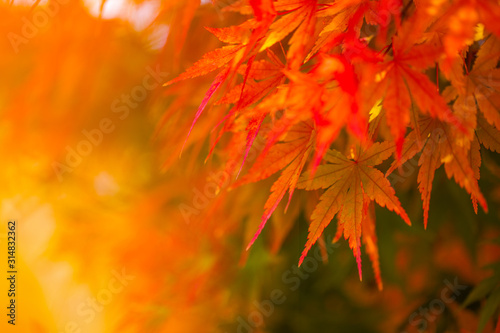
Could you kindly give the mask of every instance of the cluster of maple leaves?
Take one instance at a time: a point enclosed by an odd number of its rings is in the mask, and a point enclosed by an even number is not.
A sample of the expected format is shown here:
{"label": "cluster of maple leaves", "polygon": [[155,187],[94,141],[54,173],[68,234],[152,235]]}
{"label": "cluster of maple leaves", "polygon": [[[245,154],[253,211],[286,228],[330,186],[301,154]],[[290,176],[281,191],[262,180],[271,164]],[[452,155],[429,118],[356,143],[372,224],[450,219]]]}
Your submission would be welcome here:
{"label": "cluster of maple leaves", "polygon": [[[452,178],[470,194],[475,212],[479,205],[487,212],[487,203],[478,185],[481,161],[480,146],[500,153],[500,71],[498,64],[500,57],[500,3],[495,0],[410,1],[392,0],[341,0],[331,1],[309,0],[242,0],[229,4],[214,0],[214,4],[226,12],[237,12],[248,19],[238,25],[206,29],[227,45],[209,52],[166,86],[183,80],[217,72],[196,113],[189,134],[208,106],[226,109],[224,116],[213,124],[210,154],[222,143],[228,159],[226,172],[239,176],[256,137],[264,138],[266,144],[253,164],[234,182],[233,187],[261,180],[280,172],[265,203],[261,223],[247,249],[251,246],[287,192],[289,204],[295,189],[324,190],[310,218],[309,237],[299,263],[336,215],[338,223],[336,241],[343,235],[354,252],[361,279],[361,243],[365,245],[372,262],[379,288],[382,288],[375,231],[374,203],[395,212],[409,225],[410,221],[387,177],[409,159],[418,159],[418,187],[423,201],[424,225],[427,225],[434,172],[443,164],[448,178]],[[395,160],[385,174],[376,167],[392,156]]]}

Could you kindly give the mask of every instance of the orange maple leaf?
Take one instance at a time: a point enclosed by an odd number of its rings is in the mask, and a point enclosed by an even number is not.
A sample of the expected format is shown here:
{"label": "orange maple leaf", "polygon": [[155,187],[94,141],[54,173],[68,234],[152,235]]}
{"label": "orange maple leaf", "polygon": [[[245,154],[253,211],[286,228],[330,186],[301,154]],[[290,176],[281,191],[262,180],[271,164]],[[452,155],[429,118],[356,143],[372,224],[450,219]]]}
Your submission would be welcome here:
{"label": "orange maple leaf", "polygon": [[423,118],[420,123],[422,137],[426,139],[422,150],[420,146],[414,130],[407,136],[400,161],[395,161],[387,172],[386,176],[396,169],[399,163],[403,163],[414,157],[418,153],[423,150],[418,161],[419,169],[418,178],[419,188],[423,202],[424,216],[424,227],[427,228],[428,216],[432,187],[435,172],[443,163],[448,179],[454,178],[456,182],[472,196],[474,205],[475,200],[478,200],[484,211],[488,210],[486,201],[478,186],[480,157],[477,157],[480,152],[475,153],[471,146],[467,147],[459,144],[461,141],[457,139],[457,130],[449,124],[430,118]]}
{"label": "orange maple leaf", "polygon": [[[406,223],[410,225],[410,220],[395,194],[394,190],[384,174],[374,167],[389,157],[394,152],[394,145],[388,142],[374,144],[369,148],[350,158],[335,150],[329,150],[323,159],[330,163],[319,166],[313,179],[310,172],[305,172],[297,184],[297,188],[312,190],[323,188],[328,188],[320,197],[320,201],[312,213],[308,239],[299,261],[300,266],[311,247],[321,235],[324,229],[337,214],[338,221],[337,239],[343,234],[345,239],[349,239],[349,244],[357,260],[360,279],[362,278],[361,268],[360,241],[363,229],[363,219],[366,228],[368,229],[366,243],[371,244],[367,247],[371,253],[372,260],[377,260],[374,232],[368,216],[368,203],[374,201],[381,206],[385,207],[401,216]],[[378,267],[378,263],[374,262],[374,267]],[[367,203],[364,202],[366,197]]]}
{"label": "orange maple leaf", "polygon": [[268,220],[286,193],[289,192],[289,198],[286,210],[291,199],[300,175],[312,149],[315,135],[313,127],[307,123],[299,123],[290,129],[283,140],[277,142],[270,148],[268,152],[260,156],[249,171],[248,174],[239,181],[236,186],[246,183],[253,182],[267,178],[278,171],[283,170],[280,176],[274,183],[271,188],[271,193],[265,204],[262,219],[257,231],[247,247],[247,251],[252,246]]}
{"label": "orange maple leaf", "polygon": [[[412,28],[413,19],[406,23],[392,40],[392,57],[383,63],[375,66],[363,76],[364,106],[370,108],[379,100],[383,99],[383,105],[385,112],[385,117],[391,133],[395,140],[397,157],[400,157],[407,128],[410,124],[412,103],[414,103],[422,113],[427,114],[446,122],[452,123],[463,131],[466,130],[451,111],[443,97],[439,93],[438,89],[423,72],[428,68],[434,66],[439,60],[443,52],[443,46],[433,40],[426,40],[426,42],[420,42],[414,39]],[[417,126],[417,122],[412,122],[412,126]]]}

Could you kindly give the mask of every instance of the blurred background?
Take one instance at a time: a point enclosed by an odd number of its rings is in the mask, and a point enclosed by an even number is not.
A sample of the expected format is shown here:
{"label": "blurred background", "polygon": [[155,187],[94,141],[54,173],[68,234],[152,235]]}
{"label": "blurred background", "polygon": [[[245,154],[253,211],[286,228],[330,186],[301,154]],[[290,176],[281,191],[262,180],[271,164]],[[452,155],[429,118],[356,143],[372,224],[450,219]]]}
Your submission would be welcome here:
{"label": "blurred background", "polygon": [[[224,9],[231,1],[52,0],[0,1],[0,109],[0,137],[1,161],[0,178],[1,270],[6,273],[7,220],[17,220],[17,261],[18,271],[16,327],[7,324],[7,316],[2,313],[1,332],[53,332],[62,333],[137,332],[475,332],[483,304],[488,301],[489,292],[472,304],[461,306],[474,287],[493,274],[489,263],[498,273],[500,200],[498,156],[485,151],[480,185],[489,202],[491,213],[475,215],[468,195],[439,171],[435,177],[428,230],[423,230],[420,195],[415,185],[417,173],[412,171],[395,189],[415,226],[409,228],[393,213],[377,208],[377,230],[384,290],[378,292],[368,258],[363,256],[364,279],[360,282],[352,253],[345,241],[317,249],[329,253],[327,261],[315,255],[300,270],[296,266],[307,237],[308,219],[315,199],[298,190],[286,215],[280,206],[250,252],[244,250],[247,238],[255,232],[273,179],[230,190],[228,184],[235,176],[223,172],[228,152],[220,149],[205,163],[213,124],[208,117],[200,118],[180,155],[191,122],[213,76],[198,78],[170,86],[162,86],[220,43],[204,27],[220,27],[242,22],[241,16]],[[2,276],[0,285],[4,311],[7,305],[8,281]],[[327,244],[336,232],[334,226],[325,230]],[[489,322],[484,332],[494,332],[494,321]],[[221,113],[216,106],[206,112]]]}

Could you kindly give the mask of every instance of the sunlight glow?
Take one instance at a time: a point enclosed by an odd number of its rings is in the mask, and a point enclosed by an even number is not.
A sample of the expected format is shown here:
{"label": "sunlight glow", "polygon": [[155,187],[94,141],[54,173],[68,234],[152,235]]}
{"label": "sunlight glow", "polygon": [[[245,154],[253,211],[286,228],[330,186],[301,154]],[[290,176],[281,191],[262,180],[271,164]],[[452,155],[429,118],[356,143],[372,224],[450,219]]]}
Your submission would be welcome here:
{"label": "sunlight glow", "polygon": [[170,26],[165,24],[160,24],[154,26],[149,36],[149,45],[152,50],[160,50],[165,44],[170,30]]}
{"label": "sunlight glow", "polygon": [[[33,0],[13,0],[12,4],[18,6],[25,6],[30,7],[34,5],[35,1]],[[48,0],[41,0],[38,5],[41,6],[47,4]]]}
{"label": "sunlight glow", "polygon": [[112,176],[108,173],[104,171],[95,177],[94,182],[94,186],[96,193],[100,196],[107,196],[114,195],[118,192],[119,188],[119,187]]}
{"label": "sunlight glow", "polygon": [[[130,22],[136,30],[140,31],[146,28],[152,23],[159,11],[161,1],[153,0],[137,4],[132,1],[124,0],[107,0],[104,5],[101,18],[106,19],[114,19],[118,18]],[[100,14],[101,0],[83,0],[91,15],[98,17]]]}

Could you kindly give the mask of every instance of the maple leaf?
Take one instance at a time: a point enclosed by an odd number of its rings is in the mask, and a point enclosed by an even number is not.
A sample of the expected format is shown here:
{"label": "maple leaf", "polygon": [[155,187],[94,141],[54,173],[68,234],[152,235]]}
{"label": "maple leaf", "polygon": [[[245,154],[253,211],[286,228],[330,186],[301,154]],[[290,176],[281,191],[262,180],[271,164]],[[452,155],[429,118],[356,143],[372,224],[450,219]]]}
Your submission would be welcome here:
{"label": "maple leaf", "polygon": [[[329,150],[323,159],[329,163],[319,166],[313,178],[310,171],[304,173],[297,184],[297,188],[311,190],[328,188],[320,197],[320,201],[312,213],[308,239],[299,261],[300,266],[311,247],[321,235],[326,227],[337,214],[338,221],[337,238],[343,233],[345,239],[349,239],[349,245],[353,251],[357,261],[360,278],[362,278],[361,267],[360,243],[363,227],[363,219],[369,219],[367,208],[368,202],[375,201],[379,205],[395,212],[402,217],[405,222],[410,225],[410,221],[396,196],[394,190],[382,172],[374,168],[390,156],[394,150],[394,145],[389,142],[375,143],[369,148],[359,152],[357,156],[352,156],[348,158],[338,151]],[[369,230],[365,242],[370,244],[369,248],[372,260],[377,260],[376,250],[374,234],[371,222],[368,220],[364,223]],[[367,199],[367,203],[364,202],[365,195]],[[374,268],[379,266],[374,263]]]}
{"label": "maple leaf", "polygon": [[205,27],[206,30],[210,32],[220,40],[221,42],[231,44],[246,44],[250,36],[250,31],[256,27],[257,23],[252,20],[248,20],[236,26],[220,27],[222,28]]}
{"label": "maple leaf", "polygon": [[446,60],[443,64],[442,68],[445,72],[449,71],[454,60],[458,59],[463,51],[474,42],[475,29],[479,23],[485,26],[488,31],[500,36],[500,29],[497,21],[500,14],[500,8],[497,1],[493,0],[484,0],[480,1],[470,0],[461,0],[453,2],[419,1],[425,3],[421,5],[424,13],[430,18],[436,19],[429,28],[429,30],[437,33],[443,45]]}
{"label": "maple leaf", "polygon": [[235,61],[232,67],[236,71],[243,62],[248,58],[253,59],[258,52],[259,47],[262,43],[265,34],[274,20],[277,14],[272,0],[249,0],[249,3],[254,13],[256,23],[253,27],[252,31],[248,40],[244,45],[244,51],[240,58]]}
{"label": "maple leaf", "polygon": [[288,190],[289,194],[287,208],[296,186],[296,184],[313,146],[314,134],[313,128],[310,124],[304,123],[299,123],[289,130],[283,140],[275,143],[266,154],[260,155],[246,176],[243,177],[235,186],[264,179],[281,170],[281,174],[271,187],[271,193],[264,206],[264,212],[259,226],[257,231],[247,247],[247,250],[251,247],[264,227],[266,223]]}
{"label": "maple leaf", "polygon": [[254,12],[256,19],[261,22],[263,21],[267,21],[268,22],[273,20],[276,14],[276,12],[272,0],[249,0],[249,2]]}
{"label": "maple leaf", "polygon": [[435,171],[443,164],[444,164],[446,174],[449,179],[454,178],[456,183],[466,190],[473,198],[473,204],[477,199],[484,211],[488,210],[486,201],[478,186],[480,158],[477,158],[477,154],[471,155],[475,151],[468,147],[460,144],[460,140],[457,140],[457,130],[451,125],[432,118],[423,118],[420,123],[422,137],[426,138],[422,150],[418,146],[418,142],[415,131],[410,132],[405,141],[402,151],[402,155],[400,161],[395,161],[388,170],[386,174],[387,175],[394,171],[400,163],[403,163],[411,159],[418,153],[422,151],[418,161],[419,168],[418,177],[419,189],[423,203],[424,217],[424,227],[427,227],[430,202],[432,187]]}
{"label": "maple leaf", "polygon": [[[470,93],[474,98],[479,108],[489,123],[495,125],[495,127],[500,128],[500,69],[496,68],[500,55],[500,41],[494,36],[490,36],[481,47],[479,51],[472,71],[467,74],[467,83]],[[475,107],[475,103],[467,103],[473,107]]]}
{"label": "maple leaf", "polygon": [[[351,0],[340,0],[326,6],[318,11],[317,16],[324,25],[320,32],[312,49],[305,59],[307,61],[326,45],[330,46],[333,41],[339,39],[340,36],[345,33],[349,20],[359,7],[360,4],[353,4]],[[361,0],[360,3],[366,0]]]}
{"label": "maple leaf", "polygon": [[392,59],[376,67],[376,75],[368,77],[369,81],[364,83],[365,99],[370,102],[365,104],[371,108],[377,101],[383,98],[383,106],[385,110],[386,120],[396,144],[396,152],[399,159],[401,155],[406,131],[411,119],[410,109],[413,101],[423,113],[453,124],[463,130],[463,126],[454,115],[443,98],[439,93],[436,87],[422,71],[436,63],[436,56],[439,52],[439,47],[431,44],[413,44],[408,45],[408,41],[399,36],[394,38],[392,43],[393,53]]}
{"label": "maple leaf", "polygon": [[[224,95],[224,97],[216,104],[235,104],[237,109],[243,109],[259,101],[283,82],[284,76],[282,70],[284,66],[277,56],[271,51],[267,50],[270,61],[265,59],[252,62],[250,65],[241,65],[239,72],[247,78],[246,82],[237,85]],[[235,110],[229,112],[235,112]]]}
{"label": "maple leaf", "polygon": [[[359,37],[364,18],[368,24],[384,23],[383,29],[387,28],[388,24],[385,20],[393,9],[388,7],[387,1],[376,2],[365,0],[340,0],[329,4],[321,4],[322,7],[318,11],[317,15],[323,26],[315,43],[313,48],[306,58],[306,61],[310,59],[320,50],[327,53],[334,47],[341,45],[348,57],[366,57],[365,60],[370,56],[370,51],[363,42],[360,41]],[[391,6],[397,5],[398,1],[394,1]],[[383,14],[379,15],[381,11]]]}
{"label": "maple leaf", "polygon": [[[238,52],[243,49],[243,45],[229,45],[205,54],[202,59],[197,62],[183,73],[174,79],[164,84],[165,87],[179,81],[204,75],[214,71],[224,66],[237,57]],[[211,98],[224,83],[228,77],[230,73],[231,66],[226,66],[215,78],[205,95],[197,111],[188,133],[181,149],[181,153],[197,121],[203,112]]]}
{"label": "maple leaf", "polygon": [[[409,224],[409,220],[386,176],[406,161],[420,153],[418,183],[423,203],[424,223],[426,228],[435,171],[443,164],[448,178],[452,178],[470,194],[476,213],[478,203],[487,211],[486,201],[479,188],[480,145],[496,151],[498,147],[498,130],[500,121],[498,96],[500,45],[495,35],[478,42],[480,48],[471,71],[465,75],[460,53],[474,42],[474,30],[478,22],[483,22],[487,32],[498,33],[485,9],[493,5],[494,1],[487,0],[479,6],[472,0],[461,0],[451,3],[438,3],[428,0],[407,3],[404,8],[401,1],[342,0],[330,2],[311,0],[241,0],[226,9],[253,16],[241,24],[224,28],[206,28],[221,41],[231,44],[207,54],[191,68],[170,83],[220,70],[201,103],[191,129],[212,96],[223,86],[227,89],[217,102],[217,110],[230,110],[216,126],[223,125],[212,137],[209,157],[225,132],[231,136],[223,152],[229,157],[225,170],[238,178],[257,139],[265,139],[266,144],[255,162],[233,187],[267,178],[280,172],[272,187],[257,229],[247,248],[252,245],[288,191],[289,197],[285,212],[296,188],[325,190],[312,214],[308,240],[300,259],[299,265],[333,218],[338,218],[337,239],[342,236],[347,239],[357,261],[361,279],[361,243],[365,245],[372,262],[378,286],[382,287],[375,230],[374,202],[397,213]],[[339,147],[354,141],[366,150],[351,153],[349,157],[331,149],[339,138]],[[394,153],[397,158],[385,176],[375,167]],[[283,112],[277,122],[284,126],[266,133],[261,132],[276,121],[277,112]],[[384,139],[393,137],[394,142],[371,143],[379,135]],[[431,82],[431,69],[435,69],[437,83]],[[365,29],[367,25],[378,29],[376,34]],[[452,84],[440,93],[439,86],[447,86],[446,79]],[[304,167],[309,163],[310,170],[300,177]],[[462,16],[469,9],[475,13],[469,17]],[[284,53],[278,57],[274,52],[279,49]],[[369,130],[366,119],[371,114]],[[438,74],[442,66],[444,77]]]}
{"label": "maple leaf", "polygon": [[298,69],[304,62],[305,57],[307,56],[307,52],[313,45],[314,41],[311,37],[315,35],[316,21],[316,13],[317,0],[305,0],[306,6],[304,12],[304,18],[302,24],[297,29],[289,41],[290,46],[287,53],[288,66],[292,69]]}
{"label": "maple leaf", "polygon": [[[278,102],[283,97],[279,97],[275,89],[284,81],[284,75],[282,72],[283,64],[270,49],[266,51],[271,61],[263,60],[250,62],[246,65],[241,66],[239,71],[245,78],[243,83],[236,86],[227,93],[215,104],[236,104],[223,119],[226,123],[219,133],[209,153],[210,156],[223,133],[229,130],[238,111],[242,111],[259,101],[261,102],[252,110],[248,109],[240,120],[250,119],[246,131],[248,132],[246,150],[242,164],[242,168],[253,141],[259,132],[260,125],[254,126],[250,126],[253,124],[261,124],[266,116],[276,110],[278,110],[283,103]],[[275,90],[275,93],[270,93]]]}
{"label": "maple leaf", "polygon": [[453,80],[451,81],[452,85],[448,86],[443,93],[447,101],[455,100],[453,103],[453,109],[456,116],[465,127],[467,131],[461,134],[456,133],[456,138],[459,144],[467,147],[473,138],[477,122],[477,112],[479,108],[489,123],[500,127],[500,101],[498,98],[498,88],[500,85],[500,72],[495,68],[500,57],[500,42],[495,36],[489,36],[478,51],[472,70],[465,75],[460,64],[456,64],[452,69]]}
{"label": "maple leaf", "polygon": [[[248,60],[243,82],[240,89],[241,92],[238,100],[241,102],[245,88],[251,72],[252,65],[256,57],[255,50],[256,46],[276,15],[272,0],[250,0],[250,4],[254,12],[256,18],[256,22],[248,21],[238,26],[227,28],[206,28],[222,41],[231,44],[205,54],[202,59],[197,62],[176,78],[164,84],[166,86],[175,83],[179,81],[204,75],[222,67],[227,66],[217,76],[212,83],[199,107],[183,145],[182,151],[193,128],[211,98],[219,88],[223,85],[226,80],[232,82],[232,75],[236,74],[244,61]],[[254,97],[257,100],[278,84],[280,80],[273,80],[271,85],[268,86],[268,90],[254,89],[258,91],[258,95]],[[249,37],[245,36],[246,29],[253,29]],[[241,103],[238,103],[237,108],[228,114],[233,115],[236,110],[240,108]]]}
{"label": "maple leaf", "polygon": [[236,55],[238,51],[242,49],[243,46],[239,45],[228,45],[223,47],[207,53],[199,60],[189,68],[183,73],[176,78],[164,84],[166,86],[177,82],[183,80],[200,76],[205,75],[218,69],[222,67],[231,61]]}
{"label": "maple leaf", "polygon": [[490,124],[483,118],[479,116],[477,123],[476,135],[480,143],[486,148],[490,150],[495,152],[500,153],[500,131],[496,128]]}
{"label": "maple leaf", "polygon": [[370,257],[375,276],[376,282],[379,290],[383,290],[383,285],[381,277],[379,259],[377,240],[376,234],[375,223],[375,206],[368,196],[365,193],[364,198],[363,217],[362,223],[362,240],[366,247],[366,250]]}
{"label": "maple leaf", "polygon": [[275,3],[275,9],[281,14],[280,18],[276,20],[270,25],[268,33],[263,44],[259,50],[262,51],[281,41],[289,34],[300,26],[309,14],[315,1],[280,0]]}
{"label": "maple leaf", "polygon": [[337,137],[341,129],[346,125],[350,131],[362,141],[366,139],[366,119],[359,111],[357,100],[358,92],[358,79],[353,67],[344,56],[321,54],[315,67],[307,75],[301,72],[286,70],[285,75],[290,79],[290,97],[287,101],[287,110],[300,110],[296,113],[309,111],[315,122],[318,134],[316,138],[316,150],[313,162],[313,171],[319,164],[323,155]]}
{"label": "maple leaf", "polygon": [[489,123],[500,127],[500,101],[498,98],[498,89],[500,86],[500,72],[495,68],[500,58],[500,41],[494,36],[490,35],[482,45],[477,54],[472,70],[468,71],[464,75],[462,66],[458,63],[453,66],[451,74],[453,78],[451,81],[452,85],[448,86],[442,94],[449,101],[455,100],[453,107],[456,115],[467,128],[467,134],[462,140],[471,140],[476,125],[477,109],[479,108]]}

